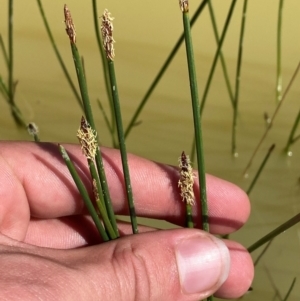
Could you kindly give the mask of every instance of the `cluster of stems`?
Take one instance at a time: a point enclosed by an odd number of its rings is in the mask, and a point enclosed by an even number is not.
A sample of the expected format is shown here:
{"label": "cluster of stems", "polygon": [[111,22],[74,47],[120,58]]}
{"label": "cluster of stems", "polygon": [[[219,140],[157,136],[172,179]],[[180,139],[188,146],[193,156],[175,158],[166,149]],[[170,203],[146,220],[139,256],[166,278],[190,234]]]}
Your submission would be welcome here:
{"label": "cluster of stems", "polygon": [[[70,11],[65,4],[64,11],[66,30],[69,39],[78,82],[82,100],[85,116],[82,116],[80,127],[77,134],[83,153],[87,160],[92,181],[93,191],[93,201],[90,197],[77,172],[67,152],[62,145],[59,146],[63,157],[87,208],[103,240],[105,241],[118,238],[119,234],[110,196],[107,183],[102,156],[99,147],[98,137],[93,116],[83,66],[76,43],[76,29]],[[103,19],[101,30],[103,34],[104,47],[107,57],[110,75],[110,81],[112,84],[111,91],[113,91],[112,98],[114,101],[114,110],[116,114],[117,125],[125,182],[129,206],[129,211],[132,223],[133,233],[137,233],[138,229],[134,206],[130,181],[128,164],[123,132],[121,114],[113,65],[113,59],[114,55],[112,31],[113,29],[109,13],[105,11],[102,18]]]}

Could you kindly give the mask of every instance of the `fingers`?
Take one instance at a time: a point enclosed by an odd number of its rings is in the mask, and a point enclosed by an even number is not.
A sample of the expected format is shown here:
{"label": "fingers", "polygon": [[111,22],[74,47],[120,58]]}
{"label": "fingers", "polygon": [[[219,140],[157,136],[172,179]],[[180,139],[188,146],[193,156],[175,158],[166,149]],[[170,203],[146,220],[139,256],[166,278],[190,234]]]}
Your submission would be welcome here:
{"label": "fingers", "polygon": [[[7,200],[7,204],[14,206],[16,198],[24,208],[23,213],[25,216],[29,206],[31,215],[40,218],[53,218],[77,214],[83,212],[83,205],[79,194],[59,153],[56,145],[48,143],[14,143],[9,142],[0,144],[0,153],[2,157],[2,165],[6,165],[8,177],[2,177],[1,195]],[[179,174],[176,168],[152,162],[129,154],[129,165],[137,215],[147,217],[163,219],[179,225],[185,225],[185,207],[180,198],[178,187]],[[248,217],[250,209],[248,198],[244,192],[234,185],[211,176],[207,176],[207,186],[211,232],[220,234],[232,232],[241,227]],[[117,214],[128,214],[127,203],[125,193],[119,152],[115,150],[102,148],[109,187],[114,205],[114,209]],[[74,162],[83,181],[91,193],[91,188],[89,174],[86,162],[78,146],[72,145],[65,146]],[[200,206],[196,205],[193,210],[196,222],[200,225]],[[5,181],[19,181],[12,185],[18,189],[8,189]],[[195,191],[197,196],[198,188],[197,183],[195,183]],[[24,203],[28,203],[27,208]]]}
{"label": "fingers", "polygon": [[231,266],[228,278],[226,280],[223,284],[217,291],[214,296],[227,299],[233,299],[246,293],[252,283],[254,275],[254,268],[251,257],[247,250],[243,246],[236,242],[228,240],[224,240],[230,252],[230,256]]}
{"label": "fingers", "polygon": [[[7,245],[6,249],[0,257],[0,263],[4,270],[9,267],[11,279],[4,272],[0,276],[0,284],[5,276],[6,288],[11,286],[11,293],[10,298],[14,299],[14,293],[22,287],[29,294],[32,290],[47,299],[49,292],[55,292],[56,299],[72,300],[77,295],[83,300],[173,300],[201,300],[216,292],[219,297],[226,297],[237,298],[247,291],[253,276],[253,266],[248,257],[240,254],[247,252],[239,245],[226,242],[230,249],[220,240],[203,231],[192,229],[178,229],[172,230],[150,232],[137,235],[129,236],[95,246],[70,250],[60,250],[32,247],[26,248],[25,244],[6,242],[0,239],[0,243]],[[26,277],[17,276],[19,272],[24,276],[24,266],[26,266]],[[22,268],[20,268],[20,260],[17,256],[21,254]],[[15,248],[11,253],[7,248]],[[17,285],[22,280],[22,286]]]}

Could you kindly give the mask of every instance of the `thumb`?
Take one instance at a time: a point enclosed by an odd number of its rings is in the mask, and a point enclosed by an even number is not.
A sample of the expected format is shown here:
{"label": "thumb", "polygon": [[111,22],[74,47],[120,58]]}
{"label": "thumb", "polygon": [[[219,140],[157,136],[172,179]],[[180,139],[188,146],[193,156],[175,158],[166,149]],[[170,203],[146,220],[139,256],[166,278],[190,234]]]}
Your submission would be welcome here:
{"label": "thumb", "polygon": [[227,278],[230,267],[230,257],[228,249],[222,241],[207,233],[196,229],[175,229],[177,230],[158,231],[128,236],[97,246],[76,250],[83,253],[85,259],[83,264],[78,257],[75,263],[85,276],[96,294],[95,299],[103,300],[199,300],[213,294]]}

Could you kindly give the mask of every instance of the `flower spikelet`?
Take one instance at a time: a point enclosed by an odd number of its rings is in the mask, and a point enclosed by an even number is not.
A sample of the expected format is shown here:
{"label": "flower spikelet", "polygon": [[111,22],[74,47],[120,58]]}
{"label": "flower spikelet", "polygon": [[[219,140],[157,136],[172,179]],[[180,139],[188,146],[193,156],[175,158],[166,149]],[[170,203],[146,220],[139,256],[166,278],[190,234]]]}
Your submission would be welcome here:
{"label": "flower spikelet", "polygon": [[188,0],[179,0],[179,4],[181,11],[187,13],[189,10],[189,5]]}
{"label": "flower spikelet", "polygon": [[87,159],[89,159],[93,160],[95,157],[97,149],[97,138],[96,140],[97,135],[95,130],[93,130],[85,118],[82,115],[81,123],[80,127],[77,132],[77,136],[79,140],[83,154],[85,155]]}
{"label": "flower spikelet", "polygon": [[113,37],[113,24],[112,22],[114,18],[112,17],[111,16],[107,9],[105,9],[103,14],[102,17],[101,32],[102,34],[103,46],[106,53],[107,58],[113,61],[115,55],[114,50],[114,46],[112,45],[116,42],[115,41]]}
{"label": "flower spikelet", "polygon": [[65,3],[64,8],[64,12],[65,20],[64,20],[66,27],[66,32],[69,37],[71,43],[75,44],[76,42],[76,33],[75,26],[72,19],[70,11]]}
{"label": "flower spikelet", "polygon": [[180,194],[182,198],[182,201],[190,205],[194,205],[195,201],[195,198],[193,188],[194,180],[195,176],[192,169],[190,160],[188,155],[186,155],[183,151],[182,153],[178,160],[179,162],[180,174],[180,178],[178,182],[178,186],[180,189]]}

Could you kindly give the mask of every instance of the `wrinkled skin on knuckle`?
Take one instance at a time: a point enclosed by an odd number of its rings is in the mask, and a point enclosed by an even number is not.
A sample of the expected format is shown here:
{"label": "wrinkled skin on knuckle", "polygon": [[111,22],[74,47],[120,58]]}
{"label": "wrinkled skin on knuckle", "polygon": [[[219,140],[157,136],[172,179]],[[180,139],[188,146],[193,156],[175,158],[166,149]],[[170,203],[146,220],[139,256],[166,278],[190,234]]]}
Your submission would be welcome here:
{"label": "wrinkled skin on knuckle", "polygon": [[[129,243],[119,248],[115,248],[113,256],[112,266],[116,276],[117,281],[120,285],[120,296],[122,296],[121,300],[151,300],[153,281],[154,280],[150,279],[151,271],[149,264],[152,260],[152,255],[144,250],[141,253],[140,249]],[[128,298],[130,295],[130,299]]]}

